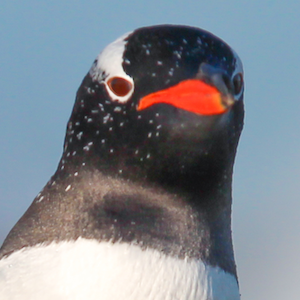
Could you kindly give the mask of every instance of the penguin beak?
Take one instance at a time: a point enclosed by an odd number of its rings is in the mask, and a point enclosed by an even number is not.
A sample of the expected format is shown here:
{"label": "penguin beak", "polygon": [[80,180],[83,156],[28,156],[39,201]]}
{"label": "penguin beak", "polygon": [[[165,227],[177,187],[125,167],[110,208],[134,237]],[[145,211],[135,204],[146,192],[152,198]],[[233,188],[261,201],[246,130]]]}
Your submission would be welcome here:
{"label": "penguin beak", "polygon": [[195,79],[190,79],[183,81],[176,85],[166,89],[149,94],[142,98],[139,103],[137,109],[139,111],[147,108],[155,104],[162,103],[168,104],[193,113],[201,115],[213,115],[222,114],[228,111],[236,101],[231,93],[229,85],[230,81],[229,77],[225,74],[223,70],[212,67],[206,63],[202,63],[197,74]]}

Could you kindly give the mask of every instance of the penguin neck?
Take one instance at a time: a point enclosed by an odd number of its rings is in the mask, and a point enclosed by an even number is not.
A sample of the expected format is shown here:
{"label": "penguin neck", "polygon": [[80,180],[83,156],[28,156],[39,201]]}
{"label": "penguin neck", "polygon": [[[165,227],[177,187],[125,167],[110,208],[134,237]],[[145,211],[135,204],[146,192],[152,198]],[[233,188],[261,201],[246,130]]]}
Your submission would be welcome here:
{"label": "penguin neck", "polygon": [[[199,158],[198,164],[194,164],[192,169],[191,164],[187,164],[183,171],[179,172],[174,162],[170,161],[164,163],[161,161],[157,161],[152,164],[138,164],[140,165],[129,164],[130,159],[125,160],[123,154],[119,160],[115,158],[110,161],[104,161],[94,154],[90,153],[90,156],[75,156],[72,158],[63,156],[65,159],[64,166],[61,162],[60,167],[65,166],[55,174],[55,180],[64,180],[65,177],[69,179],[73,174],[78,173],[77,178],[86,178],[86,173],[95,174],[97,178],[102,178],[108,177],[124,183],[128,182],[133,185],[151,193],[157,193],[157,199],[163,193],[170,199],[177,201],[187,209],[193,212],[193,218],[200,224],[204,224],[203,231],[209,235],[210,248],[208,257],[206,259],[211,265],[221,265],[222,268],[235,275],[236,271],[233,256],[233,249],[231,235],[231,203],[232,163],[224,164],[221,162],[217,163],[209,159],[209,162]],[[113,192],[114,197],[125,197],[118,194],[117,190]],[[222,161],[228,161],[228,156],[227,158]],[[100,177],[96,174],[103,174]],[[203,165],[208,165],[204,169]]]}
{"label": "penguin neck", "polygon": [[232,173],[234,158],[225,147],[217,150],[212,148],[210,153],[202,154],[182,153],[181,156],[171,154],[168,156],[161,156],[150,154],[142,150],[137,151],[128,147],[113,147],[93,144],[89,150],[88,146],[82,147],[80,151],[76,151],[67,147],[64,152],[57,171],[55,175],[56,179],[62,179],[84,170],[91,172],[99,172],[106,176],[123,180],[127,180],[145,187],[162,189],[171,194],[181,195],[190,200],[193,205],[201,207],[205,209],[218,203],[218,206],[230,209],[231,205],[231,195]]}

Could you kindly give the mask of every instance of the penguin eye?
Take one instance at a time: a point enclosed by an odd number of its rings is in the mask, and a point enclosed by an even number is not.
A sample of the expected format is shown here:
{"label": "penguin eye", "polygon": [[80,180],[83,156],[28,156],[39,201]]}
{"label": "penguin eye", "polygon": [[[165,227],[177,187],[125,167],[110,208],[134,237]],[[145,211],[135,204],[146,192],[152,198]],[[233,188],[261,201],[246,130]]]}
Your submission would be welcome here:
{"label": "penguin eye", "polygon": [[242,91],[243,85],[243,75],[240,73],[239,73],[235,75],[233,79],[233,82],[234,94],[237,95]]}
{"label": "penguin eye", "polygon": [[111,91],[116,95],[122,97],[126,96],[132,89],[132,83],[125,79],[120,77],[113,77],[108,80],[107,84]]}

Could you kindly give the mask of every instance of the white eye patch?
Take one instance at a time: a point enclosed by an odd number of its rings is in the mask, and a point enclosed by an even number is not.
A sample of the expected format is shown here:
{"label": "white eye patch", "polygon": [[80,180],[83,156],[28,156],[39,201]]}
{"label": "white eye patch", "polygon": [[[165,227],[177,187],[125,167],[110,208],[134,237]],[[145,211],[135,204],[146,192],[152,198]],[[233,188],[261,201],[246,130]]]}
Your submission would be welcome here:
{"label": "white eye patch", "polygon": [[115,41],[108,45],[98,56],[95,62],[92,66],[89,72],[94,81],[105,84],[107,91],[112,100],[122,103],[126,103],[132,95],[134,90],[134,84],[133,80],[129,75],[125,73],[122,65],[124,61],[123,60],[123,56],[125,49],[126,43],[125,39],[131,34],[131,32],[122,36]]}

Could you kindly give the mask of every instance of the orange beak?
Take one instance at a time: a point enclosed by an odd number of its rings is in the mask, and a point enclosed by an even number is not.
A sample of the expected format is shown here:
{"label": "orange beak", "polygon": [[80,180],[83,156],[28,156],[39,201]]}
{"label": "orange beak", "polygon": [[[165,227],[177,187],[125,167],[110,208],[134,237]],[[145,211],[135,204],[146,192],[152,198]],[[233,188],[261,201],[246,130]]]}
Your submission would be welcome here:
{"label": "orange beak", "polygon": [[225,113],[234,102],[233,98],[229,96],[225,96],[220,93],[217,88],[209,85],[198,79],[192,79],[183,81],[176,85],[169,88],[152,93],[147,95],[140,100],[137,110],[139,111],[147,108],[155,104],[162,103],[169,104],[181,109],[202,115],[212,115]]}

